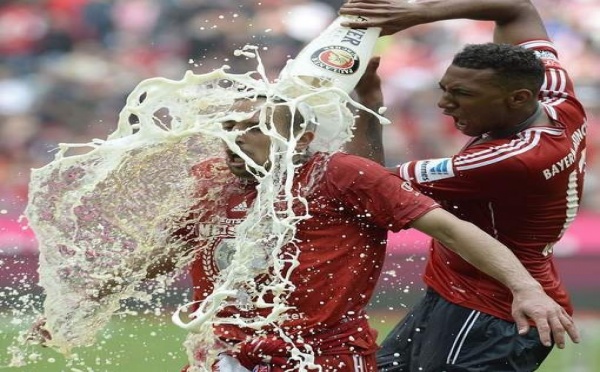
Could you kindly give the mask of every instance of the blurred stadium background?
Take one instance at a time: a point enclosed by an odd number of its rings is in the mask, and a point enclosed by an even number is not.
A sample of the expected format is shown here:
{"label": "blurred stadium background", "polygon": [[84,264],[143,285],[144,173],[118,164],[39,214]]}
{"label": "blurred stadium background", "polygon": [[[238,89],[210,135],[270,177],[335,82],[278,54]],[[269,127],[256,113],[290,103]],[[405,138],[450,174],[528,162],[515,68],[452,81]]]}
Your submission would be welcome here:
{"label": "blurred stadium background", "polygon": [[[232,56],[234,50],[250,43],[262,47],[261,56],[270,78],[275,78],[287,59],[292,57],[334,19],[342,0],[5,0],[0,3],[0,288],[0,347],[4,348],[23,326],[14,316],[14,309],[24,305],[23,299],[41,293],[36,285],[37,252],[35,238],[19,219],[26,205],[30,169],[50,163],[59,142],[87,142],[94,138],[104,138],[116,128],[117,117],[128,93],[143,79],[159,76],[179,80],[187,69],[204,74],[227,63],[235,73],[255,69],[256,61]],[[542,371],[599,371],[600,329],[600,232],[600,129],[600,4],[599,0],[535,0],[566,67],[576,82],[577,92],[589,115],[587,180],[580,215],[555,249],[559,270],[571,292],[585,340],[581,346],[568,345],[567,351],[554,351]],[[380,40],[376,53],[382,56],[381,73],[384,83],[387,111],[394,124],[385,128],[386,159],[390,166],[411,158],[448,156],[466,141],[442,116],[437,106],[437,82],[453,55],[463,44],[490,41],[492,25],[484,22],[450,21],[418,27]],[[33,371],[93,370],[98,371],[177,370],[185,356],[181,350],[182,333],[163,315],[116,320],[95,350],[82,351],[85,361],[67,362],[45,349],[36,365],[21,370]],[[422,285],[419,275],[423,264],[425,237],[411,231],[390,236],[389,259],[372,307],[374,322],[384,333],[421,294]],[[186,295],[187,278],[182,278],[173,299]],[[8,360],[0,357],[0,369]]]}

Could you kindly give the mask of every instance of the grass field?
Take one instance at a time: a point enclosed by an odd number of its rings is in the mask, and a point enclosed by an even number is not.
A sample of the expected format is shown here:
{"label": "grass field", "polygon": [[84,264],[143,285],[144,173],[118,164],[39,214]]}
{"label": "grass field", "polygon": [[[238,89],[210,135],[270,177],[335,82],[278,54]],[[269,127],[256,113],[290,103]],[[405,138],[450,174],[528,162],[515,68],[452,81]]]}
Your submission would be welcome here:
{"label": "grass field", "polygon": [[[181,345],[186,333],[171,323],[168,317],[128,317],[124,319],[114,319],[106,330],[99,336],[97,346],[79,350],[73,358],[66,359],[55,351],[38,347],[26,351],[36,356],[28,365],[18,368],[6,367],[10,361],[10,355],[3,351],[0,361],[0,370],[9,372],[77,372],[81,371],[92,372],[177,372],[185,363],[186,357]],[[600,372],[600,318],[586,317],[577,320],[584,338],[580,345],[568,344],[566,349],[562,350],[555,349],[544,364],[538,371],[547,372]],[[21,326],[13,325],[5,314],[0,329],[0,349],[4,351],[12,344]],[[385,335],[393,324],[398,320],[398,315],[391,314],[372,314],[372,324],[380,331],[380,335]]]}

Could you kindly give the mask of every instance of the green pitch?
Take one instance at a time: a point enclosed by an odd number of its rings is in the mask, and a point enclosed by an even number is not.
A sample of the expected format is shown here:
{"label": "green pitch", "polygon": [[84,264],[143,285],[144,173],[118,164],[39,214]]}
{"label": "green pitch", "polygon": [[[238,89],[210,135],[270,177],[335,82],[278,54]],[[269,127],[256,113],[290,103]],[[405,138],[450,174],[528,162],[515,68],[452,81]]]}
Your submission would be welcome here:
{"label": "green pitch", "polygon": [[[76,350],[74,358],[68,359],[48,348],[34,347],[27,350],[31,358],[27,366],[19,368],[6,368],[12,357],[5,351],[12,344],[19,331],[24,328],[24,324],[16,324],[5,312],[0,319],[0,371],[15,372],[149,372],[178,372],[185,363],[186,357],[182,347],[185,331],[179,329],[171,323],[168,316],[155,317],[149,316],[115,318],[107,329],[99,335],[97,346]],[[600,318],[585,318],[577,320],[584,340],[580,345],[568,344],[565,350],[554,349],[544,364],[538,371],[545,372],[565,372],[569,371],[586,372],[598,371],[600,363]],[[399,318],[390,312],[383,314],[371,314],[371,324],[379,330],[381,339]]]}

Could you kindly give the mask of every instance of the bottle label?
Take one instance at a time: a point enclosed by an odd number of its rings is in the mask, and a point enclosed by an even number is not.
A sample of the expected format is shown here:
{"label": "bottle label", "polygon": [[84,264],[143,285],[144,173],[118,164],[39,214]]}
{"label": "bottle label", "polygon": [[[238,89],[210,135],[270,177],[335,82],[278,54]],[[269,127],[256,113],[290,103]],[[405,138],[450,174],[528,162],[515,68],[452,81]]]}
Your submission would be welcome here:
{"label": "bottle label", "polygon": [[[381,32],[381,28],[361,28],[351,29],[340,25],[349,18],[345,16],[340,16],[327,27],[317,38],[312,41],[299,52],[296,58],[286,65],[279,78],[285,82],[287,77],[300,77],[311,86],[335,86],[349,93],[353,90],[367,67],[367,62],[373,52],[374,46]],[[354,21],[367,20],[364,18],[356,17],[349,17]]]}
{"label": "bottle label", "polygon": [[311,57],[311,62],[318,67],[342,75],[349,75],[353,74],[358,70],[360,63],[359,57],[356,52],[349,48],[342,46],[333,45],[320,48],[313,53]]}

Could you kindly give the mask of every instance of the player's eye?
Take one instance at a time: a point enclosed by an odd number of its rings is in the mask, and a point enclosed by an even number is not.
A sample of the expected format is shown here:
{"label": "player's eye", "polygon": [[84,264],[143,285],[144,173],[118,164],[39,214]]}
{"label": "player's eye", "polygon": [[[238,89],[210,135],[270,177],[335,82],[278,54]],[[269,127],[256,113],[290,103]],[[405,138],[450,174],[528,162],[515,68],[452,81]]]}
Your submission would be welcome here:
{"label": "player's eye", "polygon": [[262,132],[259,126],[257,124],[246,129],[247,132],[255,134],[262,133]]}
{"label": "player's eye", "polygon": [[462,90],[454,90],[450,92],[452,93],[451,94],[455,96],[466,96],[470,95],[470,93],[466,91]]}
{"label": "player's eye", "polygon": [[235,126],[235,122],[225,122],[221,124],[223,125],[222,126],[223,130],[228,131],[228,132],[232,131]]}

